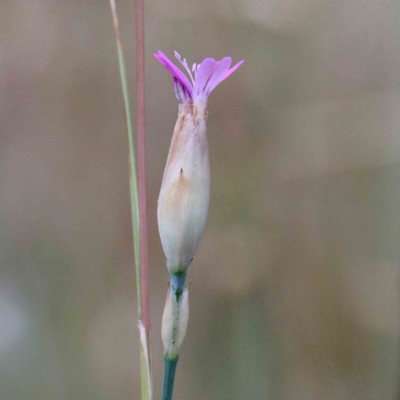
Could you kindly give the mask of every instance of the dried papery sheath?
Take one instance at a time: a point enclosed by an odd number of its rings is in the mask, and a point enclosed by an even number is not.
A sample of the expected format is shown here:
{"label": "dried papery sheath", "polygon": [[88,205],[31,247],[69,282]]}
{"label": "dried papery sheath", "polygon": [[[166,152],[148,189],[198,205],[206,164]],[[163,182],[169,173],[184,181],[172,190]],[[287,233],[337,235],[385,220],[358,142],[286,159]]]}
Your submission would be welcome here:
{"label": "dried papery sheath", "polygon": [[158,203],[158,219],[159,231],[170,277],[170,284],[162,321],[162,335],[165,365],[164,373],[163,400],[171,400],[175,373],[181,345],[186,333],[189,311],[188,290],[184,288],[185,278],[196,251],[205,226],[208,211],[210,188],[210,173],[206,119],[207,121],[207,99],[215,87],[235,71],[243,62],[243,60],[230,69],[232,59],[228,56],[219,61],[209,58],[198,64],[194,64],[191,69],[178,53],[174,54],[186,71],[187,76],[160,51],[153,56],[172,74],[175,95],[179,103],[179,112],[170,147],[161,187]]}
{"label": "dried papery sheath", "polygon": [[208,210],[210,181],[208,151],[207,135],[205,119],[205,115],[194,115],[194,106],[190,101],[179,104],[179,111],[178,120],[176,124],[162,183],[158,205],[158,216],[159,230],[168,268],[171,274],[185,274],[190,264],[196,250],[205,225]]}

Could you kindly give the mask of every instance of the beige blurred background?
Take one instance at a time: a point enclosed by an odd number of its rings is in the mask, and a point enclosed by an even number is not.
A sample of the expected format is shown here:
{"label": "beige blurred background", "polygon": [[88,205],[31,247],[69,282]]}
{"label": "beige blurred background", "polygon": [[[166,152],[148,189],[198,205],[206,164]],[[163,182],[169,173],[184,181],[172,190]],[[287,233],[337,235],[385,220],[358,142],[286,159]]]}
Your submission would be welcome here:
{"label": "beige blurred background", "polygon": [[[396,0],[162,0],[146,2],[147,146],[151,304],[153,334],[155,399],[160,397],[162,374],[162,349],[159,331],[167,284],[167,274],[157,229],[156,202],[177,110],[170,76],[151,55],[159,49],[172,56],[175,49],[190,62],[200,62],[204,57],[245,59],[245,65],[214,91],[209,103],[209,130],[212,170],[212,190],[209,220],[188,279],[192,281],[190,325],[178,368],[175,400],[376,400],[399,399],[400,136],[400,2]],[[139,399],[138,341],[128,186],[127,143],[114,36],[108,1],[46,0],[1,0],[0,7],[0,399],[5,400]],[[130,0],[118,1],[132,95],[134,91],[134,3]]]}

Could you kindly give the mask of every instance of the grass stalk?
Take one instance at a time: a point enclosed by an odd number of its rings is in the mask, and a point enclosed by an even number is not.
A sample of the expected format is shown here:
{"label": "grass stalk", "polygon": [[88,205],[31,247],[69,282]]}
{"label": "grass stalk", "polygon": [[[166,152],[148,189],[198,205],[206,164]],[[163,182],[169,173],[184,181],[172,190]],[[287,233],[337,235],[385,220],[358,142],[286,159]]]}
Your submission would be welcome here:
{"label": "grass stalk", "polygon": [[[123,95],[129,150],[130,180],[130,195],[133,241],[136,276],[138,313],[140,336],[141,396],[141,400],[152,400],[151,362],[150,341],[150,330],[147,263],[147,236],[146,203],[145,176],[144,127],[144,52],[141,53],[141,59],[137,63],[137,130],[138,158],[139,180],[136,165],[135,139],[134,139],[127,76],[116,8],[115,0],[110,0],[110,4],[116,38],[120,76]],[[143,5],[136,13],[136,26],[137,44],[144,49],[144,33],[138,36],[138,20],[141,20],[140,24],[142,32],[144,32],[144,25]]]}

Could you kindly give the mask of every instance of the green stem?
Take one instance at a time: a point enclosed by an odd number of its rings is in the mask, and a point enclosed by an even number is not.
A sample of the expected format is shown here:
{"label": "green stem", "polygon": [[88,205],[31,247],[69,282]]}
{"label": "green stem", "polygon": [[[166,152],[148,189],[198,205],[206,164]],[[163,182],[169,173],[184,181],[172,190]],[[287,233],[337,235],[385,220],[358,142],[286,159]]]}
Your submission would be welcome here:
{"label": "green stem", "polygon": [[175,293],[176,297],[178,301],[183,292],[186,277],[186,273],[170,273],[170,281],[171,289],[172,293]]}
{"label": "green stem", "polygon": [[136,272],[137,294],[137,298],[139,319],[142,319],[141,288],[140,250],[139,211],[139,204],[138,185],[136,165],[135,154],[135,142],[133,132],[129,94],[128,90],[127,75],[124,58],[122,44],[120,36],[118,19],[116,9],[115,0],[110,0],[117,46],[119,70],[123,95],[124,107],[128,140],[129,150],[130,180],[130,197],[132,224],[135,265]]}
{"label": "green stem", "polygon": [[162,400],[172,400],[173,389],[176,369],[179,357],[178,356],[171,358],[165,355],[164,360],[164,378],[162,396]]}

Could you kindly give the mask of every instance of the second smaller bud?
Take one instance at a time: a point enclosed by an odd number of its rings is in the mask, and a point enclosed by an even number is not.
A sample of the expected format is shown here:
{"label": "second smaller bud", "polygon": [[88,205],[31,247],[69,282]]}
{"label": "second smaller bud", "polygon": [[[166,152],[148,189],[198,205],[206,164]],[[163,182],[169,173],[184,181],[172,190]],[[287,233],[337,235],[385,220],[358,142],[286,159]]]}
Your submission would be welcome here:
{"label": "second smaller bud", "polygon": [[173,292],[170,287],[168,292],[163,315],[162,320],[162,338],[164,349],[164,355],[169,358],[175,358],[179,356],[179,350],[182,344],[186,334],[189,316],[189,298],[188,289],[185,289],[181,292]]}

